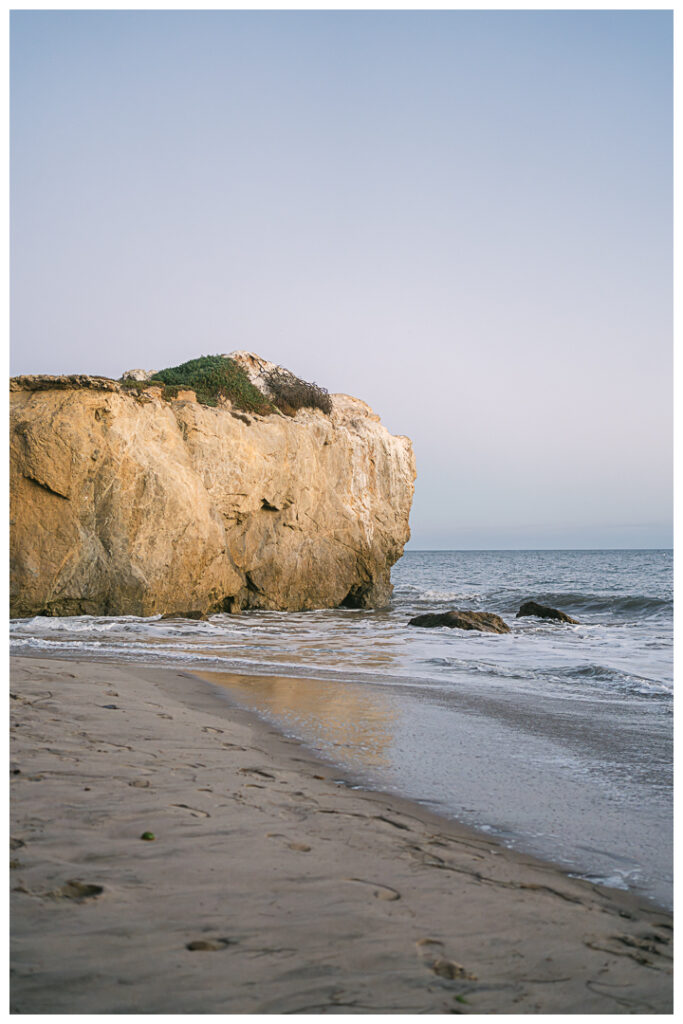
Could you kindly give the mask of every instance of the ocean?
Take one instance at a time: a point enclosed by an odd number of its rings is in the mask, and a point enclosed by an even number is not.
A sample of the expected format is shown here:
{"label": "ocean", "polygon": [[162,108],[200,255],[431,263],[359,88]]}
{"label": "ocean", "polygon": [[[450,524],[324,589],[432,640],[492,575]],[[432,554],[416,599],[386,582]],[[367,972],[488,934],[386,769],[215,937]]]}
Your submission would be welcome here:
{"label": "ocean", "polygon": [[[17,654],[121,660],[185,667],[215,684],[217,694],[259,714],[339,767],[340,783],[393,791],[498,838],[502,843],[553,861],[573,874],[618,888],[632,888],[664,907],[672,906],[673,557],[670,550],[605,551],[408,551],[391,571],[395,589],[389,610],[336,609],[297,613],[252,611],[236,617],[218,613],[205,622],[128,617],[40,617],[11,621],[11,652]],[[512,628],[506,635],[410,627],[406,622],[417,613],[464,608],[498,613]],[[561,609],[580,621],[578,625],[515,616],[521,602],[531,599]]]}

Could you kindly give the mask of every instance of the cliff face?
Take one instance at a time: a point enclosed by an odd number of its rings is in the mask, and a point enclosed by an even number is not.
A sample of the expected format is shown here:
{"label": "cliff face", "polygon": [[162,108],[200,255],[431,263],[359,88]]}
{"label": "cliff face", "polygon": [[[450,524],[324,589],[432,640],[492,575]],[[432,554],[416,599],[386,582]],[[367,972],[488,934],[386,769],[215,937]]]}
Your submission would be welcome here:
{"label": "cliff face", "polygon": [[[253,608],[296,610],[338,606],[375,607],[385,605],[391,594],[390,567],[401,555],[409,534],[408,519],[416,473],[410,440],[390,435],[365,403],[345,395],[334,395],[331,416],[317,410],[301,410],[294,416],[241,414],[228,405],[214,409],[197,403],[192,392],[182,391],[169,402],[153,386],[132,395],[106,377],[16,378],[11,383],[11,614],[17,617],[38,614],[149,614]],[[263,360],[245,355],[244,364],[256,379]]]}

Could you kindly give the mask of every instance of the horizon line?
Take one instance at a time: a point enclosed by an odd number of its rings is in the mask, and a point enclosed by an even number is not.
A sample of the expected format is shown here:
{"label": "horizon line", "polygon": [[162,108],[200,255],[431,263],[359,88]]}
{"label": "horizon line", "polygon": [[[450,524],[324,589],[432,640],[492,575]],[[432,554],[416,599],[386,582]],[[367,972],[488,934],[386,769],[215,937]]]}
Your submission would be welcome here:
{"label": "horizon line", "polygon": [[423,552],[451,551],[456,552],[506,552],[517,551],[524,552],[547,551],[561,552],[571,551],[586,552],[609,551],[662,551],[673,552],[673,546],[667,547],[606,547],[584,548],[565,548],[544,547],[532,548],[447,548],[443,547],[437,548],[413,548],[407,551],[404,549],[403,554],[410,553],[410,550],[416,553]]}

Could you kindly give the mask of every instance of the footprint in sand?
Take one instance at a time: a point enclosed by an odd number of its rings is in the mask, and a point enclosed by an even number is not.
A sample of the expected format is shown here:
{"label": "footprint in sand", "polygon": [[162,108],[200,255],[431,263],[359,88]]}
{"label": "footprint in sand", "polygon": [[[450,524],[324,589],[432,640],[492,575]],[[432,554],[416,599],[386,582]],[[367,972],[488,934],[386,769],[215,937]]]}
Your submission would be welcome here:
{"label": "footprint in sand", "polygon": [[[287,843],[287,847],[293,851],[302,852],[310,852],[312,848],[311,846],[305,843],[292,841]],[[274,833],[270,832],[265,834],[267,838],[287,839],[287,836],[281,833]]]}
{"label": "footprint in sand", "polygon": [[32,896],[57,900],[68,900],[80,903],[98,897],[104,891],[104,887],[100,885],[84,883],[77,880],[70,880],[57,889],[43,892],[29,890],[22,886],[15,887],[14,891],[25,893]]}
{"label": "footprint in sand", "polygon": [[374,820],[380,821],[402,831],[412,831],[410,827],[394,819],[389,818],[383,815],[376,815]]}
{"label": "footprint in sand", "polygon": [[318,805],[318,802],[305,791],[298,790],[296,791],[291,791],[289,795],[290,797],[299,799],[299,798],[307,800]]}
{"label": "footprint in sand", "polygon": [[62,898],[80,901],[96,897],[104,891],[103,886],[96,884],[89,884],[81,882],[77,880],[69,880],[60,889],[56,890],[55,894]]}
{"label": "footprint in sand", "polygon": [[201,728],[204,733],[223,734],[224,731],[222,729],[206,726]]}
{"label": "footprint in sand", "polygon": [[141,788],[150,788],[150,782],[145,779],[136,779],[128,783],[130,787]]}
{"label": "footprint in sand", "polygon": [[439,977],[449,980],[477,980],[477,976],[469,972],[460,964],[443,956],[445,945],[439,940],[424,937],[416,942],[418,955],[426,967]]}
{"label": "footprint in sand", "polygon": [[224,949],[231,944],[231,940],[226,938],[221,938],[212,940],[194,940],[186,944],[186,949],[190,951],[218,951]]}
{"label": "footprint in sand", "polygon": [[274,780],[275,776],[264,770],[256,767],[252,768],[243,768],[239,769],[239,774],[247,774],[256,775],[261,778],[264,778],[270,780]]}
{"label": "footprint in sand", "polygon": [[641,937],[625,934],[606,936],[586,936],[583,940],[585,945],[592,949],[607,952],[614,955],[629,957],[636,962],[644,966],[653,967],[657,966],[651,956],[671,959],[669,951],[658,948],[651,936]]}
{"label": "footprint in sand", "polygon": [[201,809],[195,808],[185,804],[172,804],[168,806],[175,807],[189,811],[193,816],[197,817],[201,817],[210,818],[211,816],[209,813]]}
{"label": "footprint in sand", "polygon": [[371,887],[373,891],[373,896],[378,899],[386,901],[392,901],[399,900],[401,897],[399,892],[391,887],[378,883],[366,880],[355,878],[347,878],[346,881]]}

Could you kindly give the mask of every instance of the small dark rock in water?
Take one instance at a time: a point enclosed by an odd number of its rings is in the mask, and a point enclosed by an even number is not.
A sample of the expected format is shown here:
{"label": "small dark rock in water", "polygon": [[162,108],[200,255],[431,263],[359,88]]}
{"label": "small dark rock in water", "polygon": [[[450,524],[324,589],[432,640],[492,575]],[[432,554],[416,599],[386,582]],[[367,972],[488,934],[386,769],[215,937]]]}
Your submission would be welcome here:
{"label": "small dark rock in water", "polygon": [[541,605],[533,601],[528,601],[521,605],[516,617],[532,616],[561,621],[573,624],[579,624],[578,621],[559,610],[546,606]]}
{"label": "small dark rock in water", "polygon": [[462,611],[450,611],[443,613],[429,613],[417,616],[409,621],[409,625],[428,627],[437,627],[441,626],[494,633],[505,633],[510,632],[510,628],[497,614],[464,610]]}
{"label": "small dark rock in water", "polygon": [[190,611],[163,613],[161,617],[162,620],[171,619],[178,619],[178,618],[202,621],[207,621],[208,617],[206,614],[199,610],[190,610]]}

